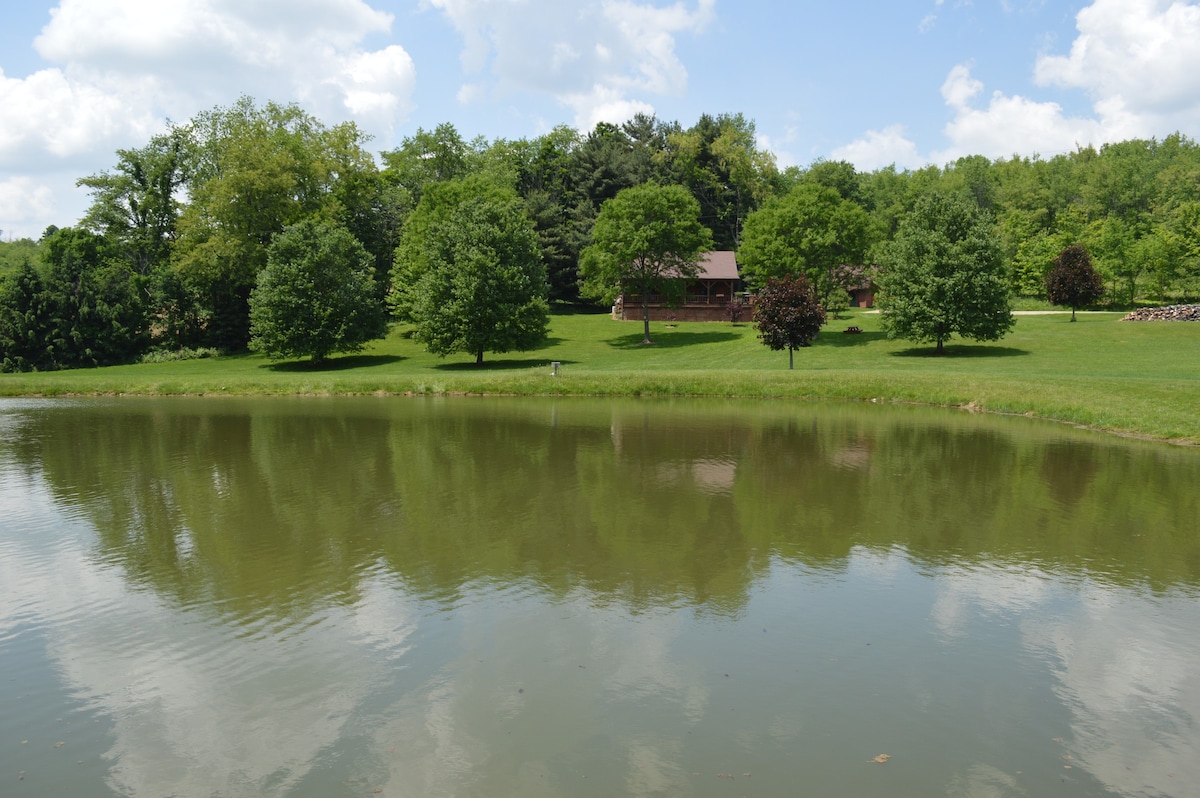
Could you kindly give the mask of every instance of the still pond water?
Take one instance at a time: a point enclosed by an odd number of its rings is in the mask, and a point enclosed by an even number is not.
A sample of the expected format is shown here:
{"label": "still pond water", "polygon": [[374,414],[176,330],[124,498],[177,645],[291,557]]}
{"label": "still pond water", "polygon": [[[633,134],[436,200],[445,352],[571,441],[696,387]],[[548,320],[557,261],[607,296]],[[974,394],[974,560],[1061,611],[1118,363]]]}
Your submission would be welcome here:
{"label": "still pond water", "polygon": [[366,399],[0,401],[0,796],[796,796],[1200,796],[1200,452],[1092,434],[1056,425],[918,409],[784,403]]}

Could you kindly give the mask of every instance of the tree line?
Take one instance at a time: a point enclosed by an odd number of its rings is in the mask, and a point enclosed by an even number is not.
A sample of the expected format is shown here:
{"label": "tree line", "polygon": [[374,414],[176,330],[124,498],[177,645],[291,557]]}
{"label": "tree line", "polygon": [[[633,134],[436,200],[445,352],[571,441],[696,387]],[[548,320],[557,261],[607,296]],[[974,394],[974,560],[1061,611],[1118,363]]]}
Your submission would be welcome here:
{"label": "tree line", "polygon": [[[1079,245],[1090,254],[1113,302],[1200,295],[1200,147],[1183,135],[1083,148],[1057,157],[966,158],[941,166],[861,172],[841,160],[781,169],[757,141],[754,123],[740,114],[704,115],[690,128],[641,114],[623,125],[601,123],[586,134],[562,125],[535,139],[466,141],[450,123],[417,132],[377,158],[353,122],[328,126],[298,107],[243,99],[171,127],[139,148],[118,150],[113,168],[80,179],[93,203],[75,228],[48,229],[39,241],[0,242],[0,369],[45,369],[132,361],[147,351],[259,349],[287,356],[272,320],[296,305],[295,292],[317,291],[318,274],[338,273],[339,301],[370,306],[362,314],[323,312],[326,323],[343,322],[338,345],[312,344],[309,355],[352,349],[381,331],[382,315],[417,322],[420,338],[436,353],[498,351],[526,346],[544,326],[548,303],[599,300],[612,292],[581,275],[603,206],[624,190],[652,183],[686,190],[713,249],[735,249],[750,287],[802,272],[826,308],[836,310],[847,289],[872,278],[870,267],[884,261],[905,221],[924,198],[940,193],[965,197],[985,217],[998,247],[1005,287],[1016,295],[1045,296],[1047,271],[1066,246]],[[525,287],[502,302],[516,321],[507,339],[483,341],[482,297],[514,285]],[[297,269],[298,246],[311,256],[305,269]]]}

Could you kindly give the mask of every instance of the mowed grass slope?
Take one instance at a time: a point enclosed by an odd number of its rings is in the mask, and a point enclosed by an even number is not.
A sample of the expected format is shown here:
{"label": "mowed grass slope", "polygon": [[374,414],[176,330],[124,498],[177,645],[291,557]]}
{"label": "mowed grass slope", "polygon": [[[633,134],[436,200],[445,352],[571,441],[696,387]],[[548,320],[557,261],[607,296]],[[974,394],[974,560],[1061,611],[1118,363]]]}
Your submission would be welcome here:
{"label": "mowed grass slope", "polygon": [[[1102,429],[1193,444],[1200,443],[1200,324],[1181,322],[1121,322],[1119,313],[1081,314],[1074,324],[1067,314],[1019,315],[1014,331],[994,344],[951,340],[945,356],[934,356],[932,348],[885,339],[876,314],[853,311],[829,322],[814,346],[796,352],[796,370],[787,371],[787,352],[772,352],[760,343],[750,323],[652,323],[653,346],[641,345],[641,322],[615,322],[606,315],[554,315],[548,342],[534,352],[486,355],[482,369],[467,354],[443,359],[427,354],[402,324],[361,354],[335,358],[318,370],[304,360],[276,363],[255,355],[36,374],[0,374],[0,396],[117,394],[182,395],[492,394],[501,395],[726,396],[924,403],[1049,418]],[[864,329],[860,335],[842,333],[851,323]],[[561,362],[559,377],[551,376],[550,362]]]}

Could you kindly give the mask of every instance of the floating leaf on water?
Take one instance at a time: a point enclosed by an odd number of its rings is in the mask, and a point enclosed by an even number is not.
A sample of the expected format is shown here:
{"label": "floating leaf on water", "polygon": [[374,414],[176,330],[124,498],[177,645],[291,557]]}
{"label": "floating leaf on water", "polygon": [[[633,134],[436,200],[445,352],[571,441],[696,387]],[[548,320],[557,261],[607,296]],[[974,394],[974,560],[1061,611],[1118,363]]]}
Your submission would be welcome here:
{"label": "floating leaf on water", "polygon": [[59,741],[54,744],[54,748],[59,748],[63,747],[65,743],[63,741]]}
{"label": "floating leaf on water", "polygon": [[730,773],[718,773],[716,777],[720,778],[733,780],[736,777]]}
{"label": "floating leaf on water", "polygon": [[891,755],[885,754],[881,754],[876,756],[872,759],[873,762],[882,764],[887,762],[891,757]]}

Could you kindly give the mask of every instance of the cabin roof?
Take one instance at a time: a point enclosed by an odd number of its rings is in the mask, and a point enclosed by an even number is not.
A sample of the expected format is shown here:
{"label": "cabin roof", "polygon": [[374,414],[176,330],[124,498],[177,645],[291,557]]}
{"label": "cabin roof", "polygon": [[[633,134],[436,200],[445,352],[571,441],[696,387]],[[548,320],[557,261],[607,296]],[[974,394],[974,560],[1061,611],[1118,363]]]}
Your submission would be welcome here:
{"label": "cabin roof", "polygon": [[723,280],[738,280],[739,274],[734,251],[710,251],[702,255],[698,263],[699,267],[698,279]]}

